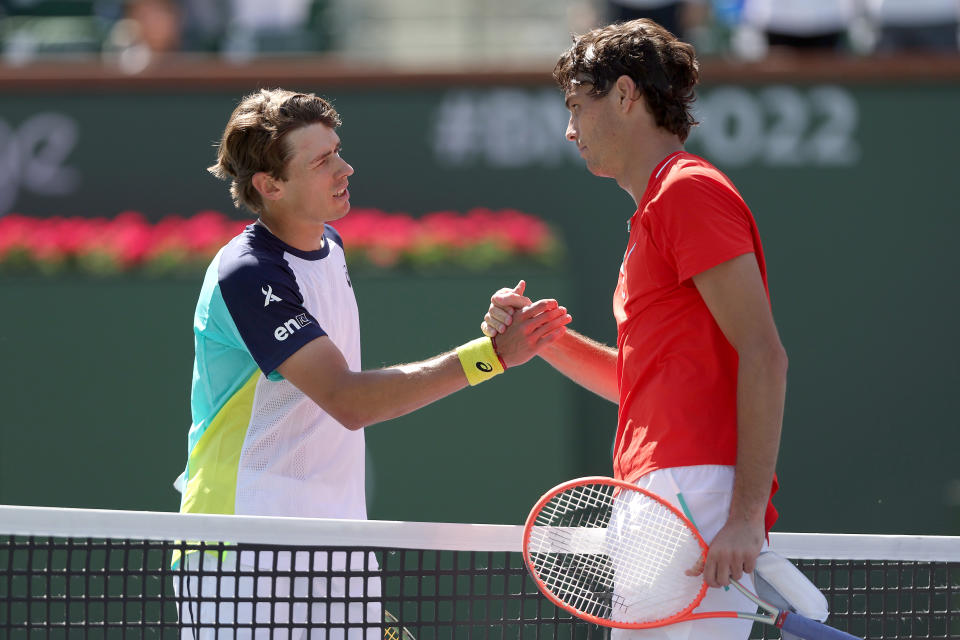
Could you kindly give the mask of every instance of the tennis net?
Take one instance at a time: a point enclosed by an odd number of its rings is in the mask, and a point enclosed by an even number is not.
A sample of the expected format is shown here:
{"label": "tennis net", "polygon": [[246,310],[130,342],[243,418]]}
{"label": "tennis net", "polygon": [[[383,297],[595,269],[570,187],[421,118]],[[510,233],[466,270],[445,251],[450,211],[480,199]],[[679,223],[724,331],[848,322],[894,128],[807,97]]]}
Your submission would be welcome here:
{"label": "tennis net", "polygon": [[[385,639],[390,640],[478,639],[585,640],[608,637],[609,631],[572,618],[541,596],[525,570],[520,552],[521,526],[304,519],[0,506],[0,638],[185,638],[224,637]],[[772,533],[771,548],[790,559],[824,592],[831,607],[830,625],[864,638],[960,638],[960,537],[878,536]],[[757,624],[752,637],[777,638],[777,630]]]}

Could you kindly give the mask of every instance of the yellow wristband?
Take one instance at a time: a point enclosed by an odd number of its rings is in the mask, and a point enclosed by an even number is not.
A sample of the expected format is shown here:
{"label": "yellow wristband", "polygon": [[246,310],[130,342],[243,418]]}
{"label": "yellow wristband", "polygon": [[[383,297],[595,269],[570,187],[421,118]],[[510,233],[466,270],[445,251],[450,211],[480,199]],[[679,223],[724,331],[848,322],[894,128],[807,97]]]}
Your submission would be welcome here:
{"label": "yellow wristband", "polygon": [[485,336],[474,340],[462,345],[456,349],[460,362],[468,381],[471,386],[481,383],[505,371],[490,338]]}

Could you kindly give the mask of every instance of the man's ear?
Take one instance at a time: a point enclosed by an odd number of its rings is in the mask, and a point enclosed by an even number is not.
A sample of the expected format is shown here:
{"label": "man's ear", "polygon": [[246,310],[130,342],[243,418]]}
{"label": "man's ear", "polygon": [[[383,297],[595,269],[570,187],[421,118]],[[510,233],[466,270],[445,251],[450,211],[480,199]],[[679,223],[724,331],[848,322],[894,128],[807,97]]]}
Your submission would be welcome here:
{"label": "man's ear", "polygon": [[616,81],[613,90],[617,93],[618,101],[622,109],[628,111],[642,98],[642,92],[640,88],[630,76],[626,75],[621,75]]}
{"label": "man's ear", "polygon": [[274,178],[269,174],[265,172],[256,172],[251,180],[254,187],[264,199],[274,201],[279,200],[283,195],[283,186],[282,182]]}

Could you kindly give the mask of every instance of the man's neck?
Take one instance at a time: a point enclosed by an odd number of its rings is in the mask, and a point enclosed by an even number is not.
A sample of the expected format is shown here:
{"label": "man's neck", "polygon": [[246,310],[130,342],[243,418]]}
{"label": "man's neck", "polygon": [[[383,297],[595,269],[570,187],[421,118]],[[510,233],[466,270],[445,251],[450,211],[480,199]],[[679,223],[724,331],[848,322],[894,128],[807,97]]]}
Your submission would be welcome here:
{"label": "man's neck", "polygon": [[675,134],[660,134],[641,147],[628,158],[622,178],[617,180],[618,184],[631,195],[637,206],[646,190],[655,168],[668,156],[684,149],[683,144]]}
{"label": "man's neck", "polygon": [[303,251],[313,251],[323,248],[325,226],[322,222],[318,225],[299,223],[290,219],[263,211],[256,222],[263,226],[272,234],[290,246]]}

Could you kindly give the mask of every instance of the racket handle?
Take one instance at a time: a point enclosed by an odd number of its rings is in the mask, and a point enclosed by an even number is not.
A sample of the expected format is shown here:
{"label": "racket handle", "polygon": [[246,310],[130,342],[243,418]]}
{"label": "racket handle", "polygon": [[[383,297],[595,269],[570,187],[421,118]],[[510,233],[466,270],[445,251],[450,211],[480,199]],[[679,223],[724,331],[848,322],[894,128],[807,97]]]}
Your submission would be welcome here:
{"label": "racket handle", "polygon": [[807,640],[863,640],[858,637],[805,617],[789,612],[783,612],[778,618],[776,626],[784,630]]}

